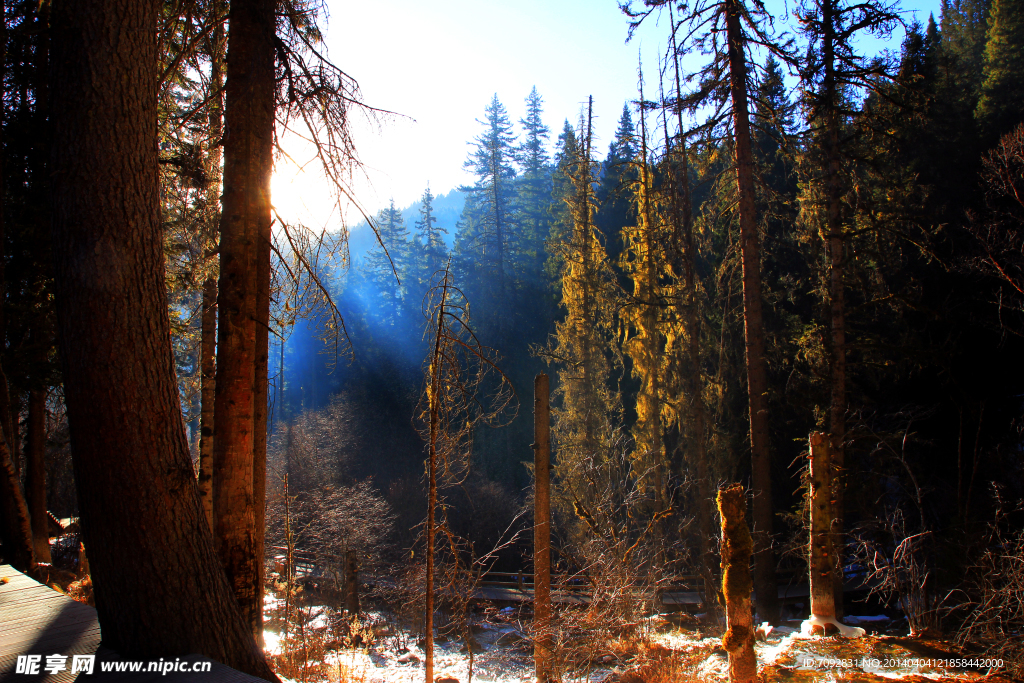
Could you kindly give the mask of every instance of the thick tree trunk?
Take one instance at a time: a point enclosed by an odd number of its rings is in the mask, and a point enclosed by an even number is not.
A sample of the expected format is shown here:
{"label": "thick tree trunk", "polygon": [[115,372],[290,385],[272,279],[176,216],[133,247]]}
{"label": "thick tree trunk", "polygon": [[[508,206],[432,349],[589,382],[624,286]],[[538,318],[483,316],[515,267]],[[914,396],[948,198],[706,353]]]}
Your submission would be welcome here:
{"label": "thick tree trunk", "polygon": [[253,633],[258,629],[262,610],[256,504],[254,463],[256,343],[258,287],[258,240],[270,229],[270,182],[274,117],[274,74],[275,0],[252,0],[230,5],[225,114],[224,178],[220,246],[219,316],[215,411],[216,436],[214,443],[214,524],[219,554],[243,614]]}
{"label": "thick tree trunk", "polygon": [[183,428],[171,352],[164,273],[155,131],[157,113],[156,30],[161,4],[155,1],[82,0],[54,3],[52,27],[54,254],[60,348],[84,544],[88,547],[97,607],[105,645],[139,659],[201,653],[235,668],[276,681],[240,615],[218,561],[197,492]]}
{"label": "thick tree trunk", "polygon": [[46,393],[42,390],[36,389],[29,392],[26,462],[26,496],[31,522],[33,548],[36,562],[51,563],[46,496],[45,451]]}
{"label": "thick tree trunk", "polygon": [[810,446],[809,459],[810,480],[809,501],[810,505],[809,574],[810,609],[812,616],[827,618],[836,618],[835,607],[833,577],[834,556],[832,538],[832,485],[830,449],[827,436],[820,432],[814,432],[809,437]]}
{"label": "thick tree trunk", "polygon": [[759,237],[758,232],[747,92],[746,88],[747,72],[740,18],[742,9],[740,0],[726,0],[725,7],[729,49],[730,75],[736,157],[743,289],[745,348],[747,369],[751,456],[751,479],[753,498],[754,554],[755,568],[754,579],[758,610],[762,618],[775,624],[779,619],[778,593],[772,544],[773,515],[771,469],[768,434],[767,368],[764,353],[764,335]]}
{"label": "thick tree trunk", "polygon": [[534,442],[535,505],[534,512],[534,618],[533,625],[535,634],[534,653],[536,683],[548,683],[551,679],[551,652],[552,648],[550,587],[551,577],[550,540],[551,532],[550,491],[550,431],[549,380],[547,374],[541,373],[535,377]]}
{"label": "thick tree trunk", "polygon": [[[204,281],[202,308],[200,353],[201,361],[199,473],[199,491],[209,525],[213,530],[213,493],[212,489],[215,428],[217,309],[218,288],[216,274],[211,273]],[[206,223],[207,245],[217,245],[219,232],[222,167],[222,138],[224,50],[224,25],[220,22],[213,28],[210,87],[214,91],[209,119],[210,127],[206,161],[208,180],[206,193],[207,211]],[[220,15],[221,2],[214,2],[214,10]]]}
{"label": "thick tree trunk", "polygon": [[749,566],[753,545],[746,519],[746,497],[742,485],[736,484],[718,492],[718,507],[721,518],[722,536],[722,563],[723,581],[722,588],[726,604],[727,630],[721,642],[729,657],[729,678],[732,683],[752,683],[757,680],[757,664],[754,649],[754,636],[751,612],[751,594],[752,584]]}

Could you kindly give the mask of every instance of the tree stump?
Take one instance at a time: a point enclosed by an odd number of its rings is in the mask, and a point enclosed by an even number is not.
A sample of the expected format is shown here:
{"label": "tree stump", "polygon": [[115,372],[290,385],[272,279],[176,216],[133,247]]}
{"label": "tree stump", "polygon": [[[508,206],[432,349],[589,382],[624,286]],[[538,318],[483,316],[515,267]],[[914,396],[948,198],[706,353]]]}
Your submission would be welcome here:
{"label": "tree stump", "polygon": [[722,550],[723,592],[726,604],[727,631],[721,642],[729,655],[729,680],[733,683],[751,683],[757,680],[757,664],[754,649],[754,637],[751,604],[752,580],[750,570],[750,561],[753,549],[753,543],[746,519],[746,497],[742,485],[735,484],[718,492],[718,507],[721,518],[722,532]]}

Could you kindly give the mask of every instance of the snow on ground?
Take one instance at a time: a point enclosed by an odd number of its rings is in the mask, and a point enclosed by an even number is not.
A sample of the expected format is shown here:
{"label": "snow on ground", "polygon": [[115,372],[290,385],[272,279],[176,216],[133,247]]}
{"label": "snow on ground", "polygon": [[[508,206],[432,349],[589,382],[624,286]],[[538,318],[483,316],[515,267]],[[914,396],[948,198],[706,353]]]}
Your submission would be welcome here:
{"label": "snow on ground", "polygon": [[[915,644],[905,638],[869,636],[854,639],[810,637],[791,627],[764,628],[755,648],[759,665],[765,668],[769,680],[780,677],[792,680],[820,682],[869,678],[947,681],[978,677],[986,672],[945,669],[914,652]],[[421,683],[424,673],[424,652],[412,634],[394,630],[392,623],[386,636],[378,637],[371,648],[333,650],[326,657],[329,681],[352,683]],[[482,683],[525,683],[533,681],[533,659],[526,632],[528,625],[521,622],[515,612],[507,609],[488,620],[473,620],[473,635],[481,649],[473,657],[473,680]],[[646,629],[651,642],[679,653],[700,653],[696,672],[698,679],[715,683],[728,681],[728,660],[719,638],[704,635],[700,631],[666,628],[663,617],[661,627]],[[435,644],[434,678],[452,677],[463,683],[468,680],[469,657],[461,640],[441,640]],[[613,683],[630,661],[594,665],[589,673],[570,680],[580,683]],[[326,607],[303,607],[308,619],[306,629],[327,631],[330,621]],[[281,637],[272,631],[264,631],[267,653],[281,654]],[[387,622],[383,614],[370,612],[361,615],[361,622],[371,628]],[[847,618],[870,627],[883,621],[885,617]]]}

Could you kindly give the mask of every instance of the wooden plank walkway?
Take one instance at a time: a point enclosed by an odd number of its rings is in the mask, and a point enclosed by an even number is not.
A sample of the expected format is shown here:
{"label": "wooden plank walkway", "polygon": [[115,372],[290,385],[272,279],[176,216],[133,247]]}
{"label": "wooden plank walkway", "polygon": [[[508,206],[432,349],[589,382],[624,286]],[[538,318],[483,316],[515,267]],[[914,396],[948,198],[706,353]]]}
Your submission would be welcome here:
{"label": "wooden plank walkway", "polygon": [[[81,674],[70,671],[74,655],[96,655],[92,674],[82,674],[82,681],[89,682],[96,680],[111,683],[248,683],[266,683],[261,679],[253,677],[197,654],[167,659],[190,663],[189,668],[201,662],[209,663],[209,672],[177,671],[164,674],[159,671],[129,671],[134,660],[126,659],[116,652],[100,645],[101,631],[95,609],[71,599],[15,570],[9,565],[0,565],[0,680],[4,683],[62,683],[74,681]],[[15,673],[18,655],[41,655],[39,674],[33,675]],[[47,655],[67,655],[66,665],[62,671],[53,674],[45,671]],[[148,669],[148,662],[143,662],[140,668]],[[123,671],[116,671],[119,662]]]}
{"label": "wooden plank walkway", "polygon": [[[0,672],[0,680],[44,681],[50,683],[74,681],[78,674],[70,671],[73,655],[90,655],[95,653],[99,645],[101,634],[95,609],[75,601],[13,569],[10,565],[0,565]],[[17,656],[24,654],[42,654],[41,675],[33,676],[14,674]],[[54,654],[68,655],[66,670],[51,674],[44,671],[46,656]]]}

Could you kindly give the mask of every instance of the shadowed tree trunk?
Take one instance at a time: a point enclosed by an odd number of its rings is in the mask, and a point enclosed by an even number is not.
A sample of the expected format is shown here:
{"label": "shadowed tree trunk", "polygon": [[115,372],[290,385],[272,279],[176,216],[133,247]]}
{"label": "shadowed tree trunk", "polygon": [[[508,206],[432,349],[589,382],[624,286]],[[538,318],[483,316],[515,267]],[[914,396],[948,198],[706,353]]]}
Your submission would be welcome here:
{"label": "shadowed tree trunk", "polygon": [[[213,530],[213,494],[212,490],[215,425],[217,305],[218,291],[216,274],[210,274],[205,279],[203,289],[201,332],[201,396],[199,461],[199,490],[208,522]],[[221,167],[223,96],[221,89],[223,85],[224,23],[218,22],[213,31],[212,44],[210,88],[215,92],[210,115],[209,142],[206,159],[208,180],[207,191],[207,215],[208,245],[213,246],[218,242],[220,215],[219,207],[222,174]],[[215,11],[220,12],[220,3],[214,3]]]}
{"label": "shadowed tree trunk", "polygon": [[88,547],[97,607],[105,645],[138,658],[200,653],[251,674],[276,681],[240,614],[217,558],[198,495],[182,422],[172,356],[165,289],[156,140],[158,58],[155,32],[161,4],[155,1],[82,0],[54,2],[52,14],[53,174],[53,243],[59,339],[84,544]]}
{"label": "shadowed tree trunk", "polygon": [[210,276],[204,281],[201,338],[201,401],[199,459],[200,463],[198,479],[199,493],[208,525],[213,529],[213,494],[212,490],[213,472],[213,452],[215,428],[214,417],[216,358],[217,283],[214,277]]}
{"label": "shadowed tree trunk", "polygon": [[[5,429],[0,431],[0,501],[2,518],[0,518],[0,539],[2,539],[5,555],[4,559],[16,569],[29,574],[35,567],[29,511],[20,484]],[[6,390],[7,383],[5,374],[0,369],[0,390]]]}
{"label": "shadowed tree trunk", "polygon": [[257,426],[257,330],[267,314],[257,311],[262,292],[260,255],[266,246],[260,243],[270,232],[270,182],[274,120],[274,74],[275,0],[252,0],[230,5],[225,112],[224,183],[221,218],[218,347],[216,379],[213,499],[214,525],[219,554],[243,614],[254,633],[260,626],[262,606],[260,578],[260,548],[256,499],[263,482],[256,484],[257,470],[255,453]]}
{"label": "shadowed tree trunk", "polygon": [[768,438],[767,372],[764,350],[764,334],[759,242],[748,105],[745,47],[740,22],[740,14],[743,10],[740,0],[725,0],[736,160],[743,288],[745,346],[747,370],[751,456],[752,512],[755,568],[754,579],[758,610],[762,618],[776,624],[779,618],[778,595],[772,539],[773,514],[772,505],[771,467]]}
{"label": "shadowed tree trunk", "polygon": [[31,522],[33,548],[36,562],[51,563],[46,496],[45,455],[45,446],[46,394],[44,390],[34,389],[29,392],[26,462],[26,496]]}

